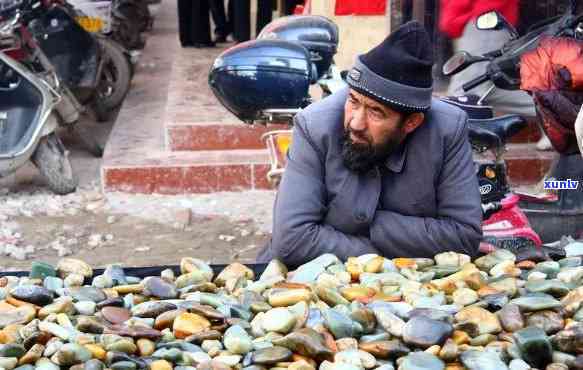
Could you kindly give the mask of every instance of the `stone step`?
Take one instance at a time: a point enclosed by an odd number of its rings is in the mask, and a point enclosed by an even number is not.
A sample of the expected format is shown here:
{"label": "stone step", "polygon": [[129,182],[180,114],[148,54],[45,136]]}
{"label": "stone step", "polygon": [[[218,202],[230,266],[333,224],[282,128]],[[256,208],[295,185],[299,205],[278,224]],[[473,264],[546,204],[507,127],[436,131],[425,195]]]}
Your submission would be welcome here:
{"label": "stone step", "polygon": [[162,194],[167,195],[209,193],[227,191],[241,191],[271,188],[267,180],[266,175],[269,168],[266,150],[232,150],[228,151],[207,151],[163,153],[158,157],[149,157],[142,160],[133,160],[131,165],[122,166],[108,165],[102,167],[102,178],[104,191],[149,194]]}

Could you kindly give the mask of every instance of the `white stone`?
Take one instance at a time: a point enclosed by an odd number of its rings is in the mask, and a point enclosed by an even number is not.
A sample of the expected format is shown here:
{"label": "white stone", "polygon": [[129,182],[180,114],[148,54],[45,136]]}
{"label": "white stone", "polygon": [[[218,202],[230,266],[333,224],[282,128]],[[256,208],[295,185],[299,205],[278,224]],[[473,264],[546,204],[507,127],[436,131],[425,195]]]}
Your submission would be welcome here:
{"label": "white stone", "polygon": [[242,356],[238,355],[220,355],[214,358],[214,360],[215,360],[229,366],[233,366],[237,365],[240,361]]}
{"label": "white stone", "polygon": [[83,301],[81,302],[76,302],[74,305],[76,309],[79,314],[89,316],[94,314],[95,312],[96,307],[96,303],[91,301]]}
{"label": "white stone", "polygon": [[267,311],[263,317],[262,322],[263,329],[268,332],[277,332],[283,334],[287,334],[294,326],[296,322],[296,317],[288,309],[283,307],[279,307]]}

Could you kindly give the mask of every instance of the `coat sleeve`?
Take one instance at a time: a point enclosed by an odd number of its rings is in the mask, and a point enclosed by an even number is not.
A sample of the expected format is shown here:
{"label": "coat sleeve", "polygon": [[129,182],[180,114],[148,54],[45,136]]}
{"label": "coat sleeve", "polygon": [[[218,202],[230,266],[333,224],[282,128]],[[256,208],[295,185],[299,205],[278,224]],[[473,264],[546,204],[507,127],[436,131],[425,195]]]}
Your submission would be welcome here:
{"label": "coat sleeve", "polygon": [[471,149],[468,138],[467,125],[467,117],[464,113],[461,117],[462,122],[458,122],[459,129],[445,150],[444,163],[436,183],[437,207],[437,214],[436,218],[409,216],[390,211],[378,210],[371,226],[371,239],[374,245],[387,257],[428,257],[444,251],[453,251],[473,256],[477,254],[480,240],[482,236],[481,227],[482,216],[480,202],[479,187],[473,164]]}
{"label": "coat sleeve", "polygon": [[344,260],[348,257],[369,253],[378,253],[369,239],[365,237],[345,234],[324,223],[324,219],[327,211],[326,202],[327,193],[324,181],[325,170],[324,155],[317,147],[310,136],[302,117],[299,113],[295,119],[292,144],[288,153],[286,169],[279,187],[274,212],[274,223],[272,237],[272,248],[276,256],[289,265],[296,266],[307,262],[322,254],[331,253]]}

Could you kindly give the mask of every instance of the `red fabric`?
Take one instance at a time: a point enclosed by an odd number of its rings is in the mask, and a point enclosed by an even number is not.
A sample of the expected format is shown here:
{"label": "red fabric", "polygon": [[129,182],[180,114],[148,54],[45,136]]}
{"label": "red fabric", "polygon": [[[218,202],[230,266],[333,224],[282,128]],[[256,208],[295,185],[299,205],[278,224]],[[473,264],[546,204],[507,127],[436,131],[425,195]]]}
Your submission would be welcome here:
{"label": "red fabric", "polygon": [[570,154],[578,151],[574,126],[579,110],[583,102],[583,65],[581,61],[583,57],[583,43],[577,40],[569,38],[557,38],[545,37],[540,42],[538,48],[524,54],[521,58],[520,70],[522,90],[528,91],[532,94],[544,130],[555,149],[561,153]]}
{"label": "red fabric", "polygon": [[386,0],[336,0],[335,7],[335,15],[386,15]]}
{"label": "red fabric", "polygon": [[519,5],[519,0],[440,0],[440,12],[439,27],[441,31],[451,38],[457,38],[461,36],[467,23],[480,15],[493,10],[500,12],[511,24],[515,25],[518,21]]}

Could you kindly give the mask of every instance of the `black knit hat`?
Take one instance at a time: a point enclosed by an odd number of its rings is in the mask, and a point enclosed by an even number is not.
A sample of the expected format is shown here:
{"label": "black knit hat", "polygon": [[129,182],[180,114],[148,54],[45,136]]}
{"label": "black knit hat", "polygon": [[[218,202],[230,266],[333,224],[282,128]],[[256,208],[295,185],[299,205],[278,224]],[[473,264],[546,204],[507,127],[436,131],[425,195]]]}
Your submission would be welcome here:
{"label": "black knit hat", "polygon": [[415,20],[403,25],[393,32],[380,44],[367,53],[357,57],[355,64],[348,74],[346,80],[352,88],[398,111],[411,112],[419,112],[426,111],[431,106],[433,51],[429,36],[421,24]]}

